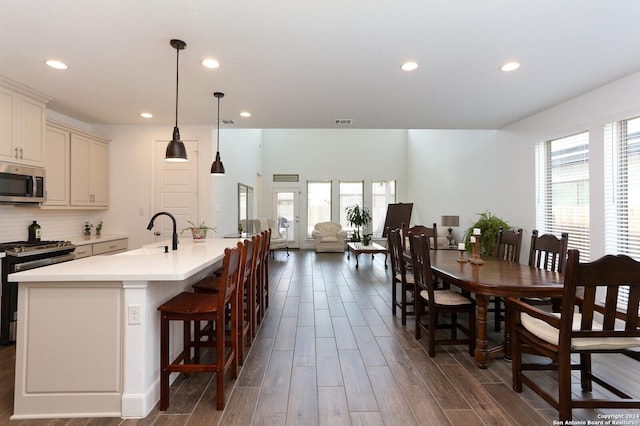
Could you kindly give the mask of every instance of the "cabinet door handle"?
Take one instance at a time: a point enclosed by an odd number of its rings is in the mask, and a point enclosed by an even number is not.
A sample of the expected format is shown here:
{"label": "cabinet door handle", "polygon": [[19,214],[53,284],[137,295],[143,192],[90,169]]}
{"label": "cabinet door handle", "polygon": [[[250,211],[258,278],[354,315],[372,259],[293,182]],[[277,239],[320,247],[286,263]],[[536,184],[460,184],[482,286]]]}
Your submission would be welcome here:
{"label": "cabinet door handle", "polygon": [[24,158],[23,157],[23,149],[21,148],[19,149],[20,155],[20,159]]}
{"label": "cabinet door handle", "polygon": [[19,158],[18,155],[18,148],[14,148],[14,156],[17,160]]}

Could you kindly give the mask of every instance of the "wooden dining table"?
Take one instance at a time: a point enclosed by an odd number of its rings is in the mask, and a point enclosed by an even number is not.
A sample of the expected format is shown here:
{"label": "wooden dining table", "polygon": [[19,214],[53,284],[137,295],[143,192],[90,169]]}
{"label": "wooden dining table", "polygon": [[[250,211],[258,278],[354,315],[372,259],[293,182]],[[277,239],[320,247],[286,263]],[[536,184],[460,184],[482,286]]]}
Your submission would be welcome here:
{"label": "wooden dining table", "polygon": [[458,261],[460,254],[458,250],[430,250],[430,259],[433,274],[444,282],[474,294],[477,306],[476,319],[477,323],[475,355],[476,365],[481,368],[486,368],[490,358],[504,355],[508,351],[509,339],[508,327],[505,321],[505,341],[501,344],[492,348],[488,348],[487,325],[487,307],[490,297],[494,296],[501,297],[531,297],[542,298],[546,297],[559,299],[562,295],[563,282],[564,278],[561,273],[535,268],[515,262],[510,262],[487,256],[482,256],[484,263],[480,265]]}

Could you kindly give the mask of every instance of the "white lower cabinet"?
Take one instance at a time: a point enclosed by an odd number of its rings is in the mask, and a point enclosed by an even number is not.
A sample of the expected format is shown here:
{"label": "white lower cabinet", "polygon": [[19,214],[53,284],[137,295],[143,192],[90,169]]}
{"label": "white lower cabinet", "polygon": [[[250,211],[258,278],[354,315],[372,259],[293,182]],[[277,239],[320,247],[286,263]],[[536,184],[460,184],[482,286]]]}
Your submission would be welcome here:
{"label": "white lower cabinet", "polygon": [[88,243],[76,243],[75,255],[75,259],[78,259],[91,256],[102,255],[109,255],[124,252],[128,249],[128,238],[119,238],[117,239],[113,239],[102,241],[95,241]]}

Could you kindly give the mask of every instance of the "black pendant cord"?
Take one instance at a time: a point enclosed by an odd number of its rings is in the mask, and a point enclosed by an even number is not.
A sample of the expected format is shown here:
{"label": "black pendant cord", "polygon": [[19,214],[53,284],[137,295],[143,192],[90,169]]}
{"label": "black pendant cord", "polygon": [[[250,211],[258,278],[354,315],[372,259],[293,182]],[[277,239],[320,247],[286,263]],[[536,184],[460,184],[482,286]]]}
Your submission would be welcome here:
{"label": "black pendant cord", "polygon": [[179,81],[179,53],[180,49],[178,48],[175,50],[177,51],[176,62],[176,93],[175,100],[176,98],[175,113],[175,126],[177,129],[178,125],[178,95],[179,89],[178,91]]}
{"label": "black pendant cord", "polygon": [[219,136],[220,118],[220,96],[217,96],[218,105],[217,118],[217,152],[219,152]]}

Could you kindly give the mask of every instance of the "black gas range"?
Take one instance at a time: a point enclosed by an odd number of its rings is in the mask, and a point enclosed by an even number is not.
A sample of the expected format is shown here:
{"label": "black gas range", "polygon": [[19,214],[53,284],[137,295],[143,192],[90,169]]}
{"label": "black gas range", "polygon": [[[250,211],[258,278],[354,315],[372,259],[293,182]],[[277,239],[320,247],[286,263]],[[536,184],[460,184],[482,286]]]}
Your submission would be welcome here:
{"label": "black gas range", "polygon": [[0,313],[0,345],[5,345],[14,342],[17,328],[18,283],[8,282],[8,274],[68,261],[74,259],[75,245],[68,241],[15,241],[17,242],[0,243],[0,252],[4,252],[5,256],[2,260],[2,279]]}

